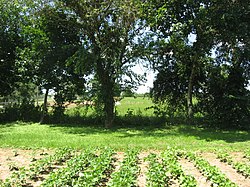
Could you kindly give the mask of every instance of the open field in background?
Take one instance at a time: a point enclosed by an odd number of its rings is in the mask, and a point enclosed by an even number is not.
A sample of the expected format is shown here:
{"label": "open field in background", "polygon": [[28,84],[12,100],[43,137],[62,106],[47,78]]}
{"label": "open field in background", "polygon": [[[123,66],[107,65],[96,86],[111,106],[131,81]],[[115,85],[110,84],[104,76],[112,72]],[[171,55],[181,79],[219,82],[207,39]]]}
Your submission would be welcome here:
{"label": "open field in background", "polygon": [[133,115],[153,116],[153,109],[149,107],[153,106],[152,100],[150,98],[146,97],[135,97],[137,98],[131,97],[124,97],[120,102],[120,104],[116,107],[119,115],[123,116],[128,115],[132,112]]}
{"label": "open field in background", "polygon": [[[137,98],[131,97],[125,97],[120,101],[116,103],[116,107],[115,107],[117,115],[119,116],[136,115],[149,116],[153,116],[153,109],[149,107],[153,106],[153,104],[150,98],[146,97],[135,97]],[[67,109],[66,110],[66,114],[70,115],[71,116],[79,115],[82,116],[87,116],[93,114],[94,110],[93,111],[93,107],[89,106],[83,106],[83,104],[80,104],[77,108],[76,105],[68,105]],[[51,103],[53,102],[52,100]]]}

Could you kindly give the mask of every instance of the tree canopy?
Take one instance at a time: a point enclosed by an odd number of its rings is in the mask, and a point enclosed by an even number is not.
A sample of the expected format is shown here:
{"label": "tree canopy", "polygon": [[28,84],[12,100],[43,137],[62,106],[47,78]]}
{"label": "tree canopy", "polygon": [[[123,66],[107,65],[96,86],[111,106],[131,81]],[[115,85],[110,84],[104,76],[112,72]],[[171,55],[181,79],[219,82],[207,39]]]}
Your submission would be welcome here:
{"label": "tree canopy", "polygon": [[0,0],[0,70],[1,74],[0,85],[0,96],[8,96],[23,83],[30,84],[31,89],[37,87],[45,92],[43,108],[43,114],[46,113],[47,94],[51,89],[55,94],[55,102],[54,113],[64,115],[64,102],[75,100],[79,96],[88,94],[103,118],[106,128],[112,127],[115,116],[115,97],[119,97],[121,92],[133,89],[144,79],[140,76],[131,69],[139,62],[143,62],[145,66],[151,67],[156,73],[151,95],[160,113],[168,116],[183,115],[191,119],[198,114],[216,120],[221,124],[228,124],[233,127],[242,127],[250,120],[249,103],[249,89],[250,67],[249,2],[241,0],[236,1],[230,0],[192,0],[188,1],[180,0],[147,0],[143,1],[135,0],[96,1],[88,0],[35,0],[10,1]]}

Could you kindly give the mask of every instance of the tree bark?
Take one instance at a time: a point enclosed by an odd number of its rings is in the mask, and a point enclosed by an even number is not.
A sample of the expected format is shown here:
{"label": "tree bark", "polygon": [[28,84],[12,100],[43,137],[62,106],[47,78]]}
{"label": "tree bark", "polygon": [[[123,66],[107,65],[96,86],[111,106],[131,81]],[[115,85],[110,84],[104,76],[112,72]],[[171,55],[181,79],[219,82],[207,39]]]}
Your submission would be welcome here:
{"label": "tree bark", "polygon": [[44,101],[43,105],[42,112],[40,120],[39,124],[40,123],[41,125],[44,121],[44,117],[46,116],[47,112],[47,101],[49,90],[50,89],[46,89],[45,96],[44,97]]}
{"label": "tree bark", "polygon": [[193,118],[193,83],[195,76],[195,63],[193,63],[190,76],[189,79],[188,86],[187,101],[187,112],[188,118]]}
{"label": "tree bark", "polygon": [[106,100],[104,104],[104,110],[106,115],[104,116],[106,117],[105,122],[105,128],[111,128],[113,126],[114,116],[115,115],[114,110],[114,103],[113,94],[109,96]]}
{"label": "tree bark", "polygon": [[102,102],[104,105],[105,123],[105,128],[111,128],[113,125],[113,123],[115,115],[114,108],[115,110],[114,93],[114,79],[110,73],[108,73],[113,71],[109,65],[107,65],[105,66],[102,61],[103,60],[99,60],[97,63],[97,70],[98,80],[101,84],[101,95]]}
{"label": "tree bark", "polygon": [[114,91],[114,85],[111,77],[107,74],[105,74],[105,78],[103,78],[103,97],[104,106],[105,118],[105,128],[111,128],[113,126],[114,116],[115,114],[114,109],[115,105],[114,98],[114,94],[113,89]]}

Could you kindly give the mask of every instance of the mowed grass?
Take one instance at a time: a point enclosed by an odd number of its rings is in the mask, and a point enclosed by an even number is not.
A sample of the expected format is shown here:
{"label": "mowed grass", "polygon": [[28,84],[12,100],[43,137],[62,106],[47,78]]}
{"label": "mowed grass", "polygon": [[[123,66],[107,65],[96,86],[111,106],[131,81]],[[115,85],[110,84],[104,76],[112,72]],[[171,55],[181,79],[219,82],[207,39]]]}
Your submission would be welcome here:
{"label": "mowed grass", "polygon": [[186,125],[172,126],[168,128],[156,129],[143,129],[139,130],[126,128],[122,128],[114,130],[109,130],[101,128],[95,127],[62,126],[54,125],[46,125],[23,123],[18,123],[0,125],[0,143],[1,147],[13,147],[36,148],[57,148],[68,147],[80,149],[90,147],[101,147],[108,146],[113,148],[116,150],[125,150],[129,148],[137,148],[145,150],[153,149],[158,150],[163,150],[168,146],[189,150],[197,150],[212,151],[218,149],[218,148],[223,149],[237,151],[243,151],[249,148],[250,142],[250,136],[248,132],[244,131],[215,131],[211,129],[196,128],[187,126]]}
{"label": "mowed grass", "polygon": [[103,147],[108,146],[118,151],[123,151],[132,148],[136,148],[144,150],[163,150],[169,146],[192,151],[213,151],[217,149],[223,149],[233,151],[242,151],[249,149],[250,141],[250,135],[248,131],[240,131],[232,130],[228,131],[222,130],[216,130],[209,128],[199,127],[183,124],[173,125],[163,124],[160,126],[154,126],[154,120],[148,122],[150,125],[143,127],[140,123],[140,119],[152,119],[148,116],[152,116],[152,111],[143,109],[152,106],[151,101],[146,98],[126,98],[120,102],[122,104],[117,106],[118,114],[126,119],[126,116],[131,110],[133,115],[138,115],[147,116],[144,118],[139,118],[138,125],[128,127],[124,126],[117,127],[113,129],[104,129],[102,125],[80,124],[45,124],[41,125],[37,123],[28,123],[20,122],[4,124],[0,124],[0,146],[3,147],[40,148],[58,148],[69,147],[79,149],[83,149],[89,147]]}

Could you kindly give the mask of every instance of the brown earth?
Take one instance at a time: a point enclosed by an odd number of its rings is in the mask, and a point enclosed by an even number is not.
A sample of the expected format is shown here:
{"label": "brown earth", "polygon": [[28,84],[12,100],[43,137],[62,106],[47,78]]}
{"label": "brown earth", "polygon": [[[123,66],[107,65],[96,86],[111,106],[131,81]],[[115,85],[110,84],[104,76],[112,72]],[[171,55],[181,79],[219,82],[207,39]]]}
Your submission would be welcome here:
{"label": "brown earth", "polygon": [[140,172],[139,174],[137,183],[138,187],[142,187],[146,186],[146,173],[148,169],[147,170],[148,166],[148,162],[144,161],[144,158],[148,156],[149,152],[141,152],[139,155],[139,164]]}
{"label": "brown earth", "polygon": [[0,180],[4,180],[10,176],[15,170],[18,170],[18,168],[23,167],[28,168],[31,163],[35,160],[40,159],[45,156],[45,155],[50,154],[54,151],[45,149],[33,150],[13,149],[11,148],[0,148]]}
{"label": "brown earth", "polygon": [[207,181],[206,177],[204,177],[194,165],[193,163],[188,161],[189,160],[183,159],[182,159],[179,161],[181,165],[184,172],[188,175],[189,175],[193,176],[196,180],[199,187],[204,187],[211,186],[211,182],[209,181]]}
{"label": "brown earth", "polygon": [[235,169],[231,168],[233,167],[231,166],[226,163],[219,162],[221,161],[215,157],[217,156],[213,153],[203,153],[202,156],[204,158],[212,165],[218,167],[222,173],[224,173],[231,181],[235,183],[240,187],[250,187],[250,178],[246,178],[242,175],[238,173]]}

